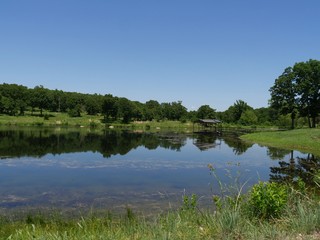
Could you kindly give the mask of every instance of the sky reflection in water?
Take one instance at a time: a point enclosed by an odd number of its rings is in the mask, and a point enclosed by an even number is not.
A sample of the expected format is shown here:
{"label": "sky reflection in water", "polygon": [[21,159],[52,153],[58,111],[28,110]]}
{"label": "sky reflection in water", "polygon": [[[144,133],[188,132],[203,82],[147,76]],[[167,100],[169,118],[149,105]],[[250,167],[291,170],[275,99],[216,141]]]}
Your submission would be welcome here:
{"label": "sky reflection in water", "polygon": [[[289,162],[290,158],[290,152],[284,150],[275,160],[271,160],[269,149],[256,144],[243,147],[238,139],[228,139],[216,136],[205,140],[196,135],[174,135],[174,138],[154,135],[151,140],[162,140],[151,147],[141,141],[145,136],[138,138],[139,144],[133,144],[137,139],[134,135],[117,136],[117,146],[122,141],[134,147],[124,150],[105,151],[105,142],[111,143],[108,133],[104,135],[91,136],[89,141],[84,140],[85,150],[73,146],[70,151],[66,150],[50,153],[50,148],[39,155],[19,152],[18,156],[7,154],[0,151],[3,157],[0,162],[0,208],[11,209],[25,207],[48,207],[74,210],[96,208],[107,208],[114,211],[120,211],[128,206],[139,211],[156,212],[170,208],[175,208],[181,204],[182,195],[194,193],[201,197],[200,205],[207,206],[211,204],[211,195],[221,193],[217,181],[210,173],[207,164],[212,164],[219,179],[226,184],[234,185],[237,178],[241,184],[247,181],[246,188],[260,180],[267,181],[270,177],[270,168],[279,166],[279,159]],[[15,135],[10,133],[2,136],[1,144],[8,143],[11,147]],[[44,135],[35,135],[45,143],[53,137],[48,133]],[[30,134],[24,134],[22,141],[29,140]],[[77,143],[88,136],[79,136]],[[93,144],[96,147],[87,147],[88,143]],[[294,155],[305,156],[295,151]],[[59,145],[63,137],[59,136]],[[151,139],[147,136],[146,142]],[[15,147],[19,148],[19,142]]]}

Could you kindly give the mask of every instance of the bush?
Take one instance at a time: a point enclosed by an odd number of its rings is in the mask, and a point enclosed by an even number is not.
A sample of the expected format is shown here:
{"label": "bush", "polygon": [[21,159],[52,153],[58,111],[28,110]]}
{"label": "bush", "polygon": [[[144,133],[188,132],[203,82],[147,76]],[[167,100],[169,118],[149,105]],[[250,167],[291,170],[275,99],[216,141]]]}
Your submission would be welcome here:
{"label": "bush", "polygon": [[81,117],[81,112],[76,109],[72,109],[71,111],[70,109],[68,113],[69,117]]}
{"label": "bush", "polygon": [[287,187],[274,182],[270,183],[266,182],[259,182],[258,184],[254,185],[249,194],[249,206],[250,214],[255,217],[262,219],[268,219],[280,217],[283,210],[287,203]]}

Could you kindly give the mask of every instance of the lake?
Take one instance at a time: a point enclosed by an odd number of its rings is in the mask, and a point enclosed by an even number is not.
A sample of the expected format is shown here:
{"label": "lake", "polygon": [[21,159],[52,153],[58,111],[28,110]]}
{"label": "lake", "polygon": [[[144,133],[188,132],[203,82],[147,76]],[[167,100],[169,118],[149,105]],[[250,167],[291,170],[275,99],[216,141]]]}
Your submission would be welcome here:
{"label": "lake", "polygon": [[[312,178],[310,174],[315,167],[319,170],[319,159],[313,155],[250,144],[241,141],[236,133],[230,132],[223,132],[219,135],[211,133],[207,134],[150,133],[123,131],[108,131],[84,129],[44,128],[9,128],[0,130],[0,208],[3,212],[10,211],[20,211],[28,209],[59,209],[66,212],[79,212],[93,210],[109,210],[113,212],[122,212],[128,207],[145,214],[151,214],[178,208],[182,202],[182,196],[195,194],[199,195],[199,206],[209,208],[212,204],[212,195],[221,195],[223,191],[219,185],[219,180],[231,192],[242,185],[244,192],[251,186],[259,181],[293,181],[300,177],[306,181],[312,183]],[[214,174],[209,170],[208,165],[214,166]]]}

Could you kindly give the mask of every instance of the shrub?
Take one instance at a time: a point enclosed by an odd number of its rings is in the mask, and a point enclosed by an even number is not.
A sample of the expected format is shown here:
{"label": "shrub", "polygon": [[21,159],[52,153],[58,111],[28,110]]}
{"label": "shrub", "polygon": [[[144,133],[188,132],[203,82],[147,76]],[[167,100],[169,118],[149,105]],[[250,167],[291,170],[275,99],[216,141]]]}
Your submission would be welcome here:
{"label": "shrub", "polygon": [[263,219],[267,219],[280,217],[283,210],[287,203],[287,187],[274,182],[270,183],[266,182],[259,182],[258,184],[254,185],[249,194],[249,202],[248,200],[249,206],[250,214],[255,217]]}

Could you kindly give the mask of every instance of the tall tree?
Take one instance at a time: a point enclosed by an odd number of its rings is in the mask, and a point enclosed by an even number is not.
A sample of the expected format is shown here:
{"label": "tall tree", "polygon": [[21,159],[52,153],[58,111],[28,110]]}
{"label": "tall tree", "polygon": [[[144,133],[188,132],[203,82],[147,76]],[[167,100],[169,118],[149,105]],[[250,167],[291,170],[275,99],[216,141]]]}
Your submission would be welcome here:
{"label": "tall tree", "polygon": [[101,112],[103,101],[103,97],[101,95],[95,94],[87,94],[85,98],[85,108],[88,114],[91,115],[95,115]]}
{"label": "tall tree", "polygon": [[320,112],[320,61],[315,60],[311,60],[304,62],[296,63],[293,68],[296,75],[296,83],[297,87],[296,87],[300,109],[301,115],[307,116],[310,121],[311,118],[311,124],[309,120],[309,127],[316,128],[316,119]]}
{"label": "tall tree", "polygon": [[159,102],[155,100],[150,100],[146,102],[144,108],[144,117],[145,119],[150,121],[155,119],[158,120],[160,119],[161,114],[161,110]]}
{"label": "tall tree", "polygon": [[201,105],[197,111],[197,117],[200,119],[211,119],[215,118],[215,109],[212,108],[208,105],[202,105],[202,107]]}
{"label": "tall tree", "polygon": [[134,115],[135,111],[135,107],[132,101],[131,101],[126,98],[121,98],[117,101],[116,105],[118,109],[118,115],[121,119],[122,118],[123,123],[129,123]]}
{"label": "tall tree", "polygon": [[172,113],[172,120],[180,120],[186,116],[187,114],[187,109],[182,105],[182,101],[176,101],[178,102],[173,102],[171,103]]}
{"label": "tall tree", "polygon": [[102,107],[102,112],[104,115],[104,119],[106,123],[108,121],[110,117],[114,119],[116,119],[117,115],[117,107],[116,105],[117,99],[110,94],[106,94],[108,95],[105,95],[103,100]]}
{"label": "tall tree", "polygon": [[298,107],[296,98],[297,94],[296,89],[296,75],[293,71],[293,67],[288,67],[275,81],[274,86],[270,87],[271,98],[270,103],[272,108],[278,109],[281,114],[290,114],[291,120],[291,127],[293,130]]}
{"label": "tall tree", "polygon": [[21,85],[13,84],[7,84],[5,83],[0,85],[0,95],[2,96],[1,103],[1,107],[2,111],[3,111],[10,115],[14,115],[19,111],[19,115],[23,115],[28,104],[29,96],[28,98],[29,93],[27,87]]}
{"label": "tall tree", "polygon": [[251,108],[245,101],[241,100],[238,100],[234,103],[233,108],[233,118],[234,122],[238,122],[240,120],[242,113],[243,113],[248,110],[252,110],[252,106]]}
{"label": "tall tree", "polygon": [[244,125],[253,125],[258,123],[258,118],[255,113],[254,110],[249,109],[249,110],[244,111],[241,115],[240,119],[239,120],[240,123]]}
{"label": "tall tree", "polygon": [[31,98],[30,102],[33,110],[36,106],[37,107],[40,109],[40,113],[41,117],[43,114],[43,110],[48,108],[50,100],[49,97],[49,90],[44,88],[41,84],[40,86],[36,86],[31,92]]}

